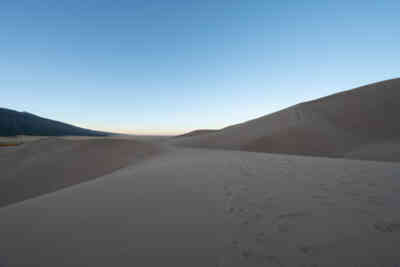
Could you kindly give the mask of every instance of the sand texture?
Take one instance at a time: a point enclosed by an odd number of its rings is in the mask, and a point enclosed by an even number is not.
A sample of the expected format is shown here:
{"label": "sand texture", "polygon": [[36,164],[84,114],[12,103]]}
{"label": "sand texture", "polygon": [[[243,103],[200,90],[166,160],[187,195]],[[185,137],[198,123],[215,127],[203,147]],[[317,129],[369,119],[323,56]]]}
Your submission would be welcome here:
{"label": "sand texture", "polygon": [[[195,131],[176,138],[119,136],[95,138],[91,137],[33,138],[19,146],[0,147],[0,267],[41,266],[108,266],[240,267],[244,266],[353,267],[394,267],[400,265],[400,161],[400,127],[396,119],[400,113],[400,79],[373,84],[297,105],[263,117],[216,131]],[[9,143],[12,139],[0,140]]]}
{"label": "sand texture", "polygon": [[46,193],[52,192],[64,187],[76,184],[93,179],[135,162],[145,159],[159,152],[157,146],[146,143],[145,144],[130,140],[98,139],[67,140],[58,138],[47,138],[29,142],[13,147],[2,147],[0,150],[0,206],[2,206]]}
{"label": "sand texture", "polygon": [[[394,161],[400,161],[399,152],[400,123],[396,123],[400,108],[399,102],[400,96],[400,79],[395,79],[365,86],[336,94],[312,101],[299,104],[272,114],[250,121],[225,128],[216,132],[203,135],[174,139],[172,143],[185,146],[229,149],[251,151],[317,156],[332,157],[345,157],[349,154],[351,158]],[[391,154],[381,155],[388,142],[395,143]],[[376,150],[377,156],[373,156]],[[380,143],[385,147],[380,147]]]}
{"label": "sand texture", "polygon": [[398,204],[400,200],[400,164],[396,163],[335,159],[237,151],[182,148],[171,148],[164,153],[138,164],[132,165],[102,177],[49,194],[0,208],[0,265],[5,266],[180,266],[227,266],[231,267],[254,266],[397,266],[400,262],[400,216]]}
{"label": "sand texture", "polygon": [[179,138],[190,137],[202,135],[213,133],[218,131],[219,130],[203,129],[198,129],[200,130],[195,130],[181,135],[175,136],[175,138]]}

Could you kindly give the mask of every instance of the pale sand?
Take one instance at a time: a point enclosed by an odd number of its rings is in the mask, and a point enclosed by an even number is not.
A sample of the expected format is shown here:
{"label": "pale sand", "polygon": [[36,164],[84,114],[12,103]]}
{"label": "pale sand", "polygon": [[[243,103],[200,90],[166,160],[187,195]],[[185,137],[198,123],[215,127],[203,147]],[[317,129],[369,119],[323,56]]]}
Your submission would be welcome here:
{"label": "pale sand", "polygon": [[[312,101],[301,103],[280,111],[262,117],[239,124],[233,125],[212,133],[173,139],[168,142],[184,146],[229,149],[262,152],[331,157],[344,157],[348,155],[352,158],[396,161],[400,161],[400,144],[399,140],[400,132],[400,125],[397,121],[400,113],[400,79],[393,79],[353,89]],[[381,154],[386,148],[385,143],[397,141],[395,146],[390,149],[391,153]],[[379,144],[384,144],[381,148]]]}
{"label": "pale sand", "polygon": [[161,141],[165,139],[170,138],[170,136],[154,135],[124,135],[120,134],[122,135],[115,135],[99,137],[87,136],[65,136],[59,137],[59,138],[67,140],[85,140],[98,139],[125,140],[145,141],[148,142],[156,142]]}
{"label": "pale sand", "polygon": [[400,161],[400,140],[391,141],[366,145],[354,150],[344,156],[347,158],[350,158],[368,160],[391,161]]}
{"label": "pale sand", "polygon": [[6,137],[0,136],[0,143],[23,143],[35,141],[48,138],[50,137],[42,136],[30,136],[18,135],[20,136],[10,137]]}
{"label": "pale sand", "polygon": [[63,139],[68,140],[98,140],[96,139],[104,140],[102,139],[111,140],[124,140],[147,141],[160,141],[168,138],[171,136],[153,135],[131,135],[115,134],[117,135],[103,136],[60,136],[56,137],[46,136],[36,136],[20,135],[13,137],[6,137],[0,136],[0,143],[24,143],[36,141],[44,139],[53,138]]}
{"label": "pale sand", "polygon": [[191,131],[182,135],[174,136],[174,138],[180,138],[191,137],[203,135],[217,132],[219,130],[211,129],[200,129],[198,130]]}
{"label": "pale sand", "polygon": [[400,216],[398,204],[400,200],[400,164],[379,162],[279,155],[260,153],[201,149],[171,148],[170,151],[136,165],[130,166],[92,181],[67,188],[63,190],[11,205],[0,209],[0,262],[5,266],[194,266],[368,266],[396,266],[400,264]]}
{"label": "pale sand", "polygon": [[13,147],[0,147],[0,206],[6,205],[27,199],[36,196],[55,191],[65,187],[90,180],[106,174],[133,163],[146,159],[159,153],[161,150],[157,145],[129,140],[94,138],[85,139],[81,136],[78,140],[55,138],[36,138],[32,137],[24,144]]}

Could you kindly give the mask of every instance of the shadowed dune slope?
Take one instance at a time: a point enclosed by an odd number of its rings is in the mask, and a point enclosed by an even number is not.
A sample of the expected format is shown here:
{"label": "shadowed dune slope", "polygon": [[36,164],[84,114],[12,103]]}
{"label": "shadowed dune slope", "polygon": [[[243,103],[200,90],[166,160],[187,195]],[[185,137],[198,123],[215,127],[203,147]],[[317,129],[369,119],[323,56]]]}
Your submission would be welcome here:
{"label": "shadowed dune slope", "polygon": [[208,134],[213,133],[219,130],[205,129],[198,129],[200,130],[195,130],[181,135],[175,136],[173,137],[176,138],[191,137],[196,136]]}
{"label": "shadowed dune slope", "polygon": [[395,267],[400,261],[400,215],[399,211],[400,193],[400,163],[362,161],[221,150],[181,148],[171,150],[135,166],[129,166],[98,179],[0,209],[0,266],[33,266],[48,267],[93,266],[97,267],[124,266],[220,267],[301,266],[347,267],[364,266]]}
{"label": "shadowed dune slope", "polygon": [[27,199],[36,196],[58,190],[62,188],[90,180],[111,172],[127,165],[149,157],[156,154],[160,151],[159,148],[151,144],[138,142],[130,140],[97,139],[85,140],[67,140],[55,138],[50,138],[29,143],[16,147],[7,147],[0,149],[0,167],[1,171],[0,182],[0,206],[2,206]]}
{"label": "shadowed dune slope", "polygon": [[[230,149],[264,152],[296,154],[317,156],[338,157],[350,156],[351,158],[398,161],[398,144],[389,152],[382,156],[382,149],[379,144],[386,146],[387,143],[400,144],[400,126],[397,122],[397,117],[400,112],[400,79],[393,79],[353,89],[308,102],[302,103],[274,113],[243,123],[231,126],[210,134],[186,138],[175,141],[175,144],[188,146]],[[364,145],[369,147],[363,149]]]}

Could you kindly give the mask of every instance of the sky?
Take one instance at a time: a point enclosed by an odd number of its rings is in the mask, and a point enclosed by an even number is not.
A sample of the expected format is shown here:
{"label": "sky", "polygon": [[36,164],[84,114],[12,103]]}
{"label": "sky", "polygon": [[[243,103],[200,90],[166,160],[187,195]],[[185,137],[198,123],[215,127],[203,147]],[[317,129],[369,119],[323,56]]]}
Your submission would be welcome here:
{"label": "sky", "polygon": [[181,0],[108,0],[71,0],[67,1],[43,0],[1,0],[0,5],[0,107],[18,110],[92,129],[134,134],[176,134],[200,128],[221,128],[271,113],[298,103],[378,81],[400,77],[400,0],[327,1],[205,0],[201,1]]}

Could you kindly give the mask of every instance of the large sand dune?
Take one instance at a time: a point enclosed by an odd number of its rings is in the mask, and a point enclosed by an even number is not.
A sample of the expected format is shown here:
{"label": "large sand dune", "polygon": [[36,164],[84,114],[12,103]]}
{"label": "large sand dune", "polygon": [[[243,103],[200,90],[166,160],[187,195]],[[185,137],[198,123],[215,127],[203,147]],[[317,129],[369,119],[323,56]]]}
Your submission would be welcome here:
{"label": "large sand dune", "polygon": [[[129,137],[98,138],[76,137],[39,139],[14,147],[2,147],[0,151],[0,232],[0,267],[39,266],[194,266],[240,267],[245,266],[344,266],[373,266],[392,267],[400,264],[400,216],[398,205],[400,201],[400,163],[371,161],[366,160],[396,161],[400,156],[400,127],[396,120],[400,110],[400,79],[370,85],[294,106],[260,118],[213,132],[195,132],[176,138],[147,137],[135,142]],[[281,154],[258,153],[234,150],[287,153]],[[201,147],[202,149],[173,146],[169,144]],[[294,156],[286,154],[312,155],[317,157]],[[352,159],[326,158],[331,157],[346,157]]]}
{"label": "large sand dune", "polygon": [[[169,266],[179,267],[198,266],[241,267],[246,266],[397,266],[400,262],[400,214],[397,209],[400,198],[400,164],[392,163],[294,156],[236,151],[180,148],[174,149],[134,166],[130,166],[103,177],[0,209],[0,266],[12,267],[17,266]],[[59,174],[54,174],[53,178],[58,179]]]}
{"label": "large sand dune", "polygon": [[[397,121],[398,114],[400,114],[400,79],[394,79],[361,87],[312,101],[299,104],[275,113],[240,124],[234,125],[213,133],[198,136],[175,139],[173,143],[187,146],[217,148],[265,152],[335,157],[343,157],[349,155],[354,158],[398,161],[400,159],[397,155],[400,151],[394,151],[393,155],[388,154],[382,157],[379,151],[384,150],[377,145],[389,143],[400,144],[400,125]],[[377,156],[374,158],[374,150],[377,150]],[[365,145],[369,148],[362,149]]]}
{"label": "large sand dune", "polygon": [[190,137],[196,136],[203,135],[216,132],[217,131],[219,130],[205,129],[198,129],[200,130],[195,130],[181,135],[175,136],[175,138],[179,138]]}
{"label": "large sand dune", "polygon": [[5,205],[39,195],[57,190],[61,188],[83,182],[111,172],[117,169],[151,156],[156,154],[160,151],[155,145],[129,140],[107,139],[93,139],[67,140],[59,138],[49,138],[30,142],[14,147],[4,147],[0,149],[0,207]]}

